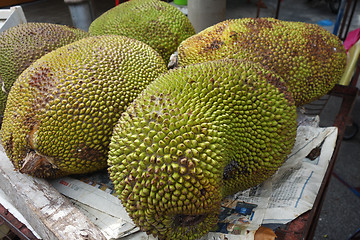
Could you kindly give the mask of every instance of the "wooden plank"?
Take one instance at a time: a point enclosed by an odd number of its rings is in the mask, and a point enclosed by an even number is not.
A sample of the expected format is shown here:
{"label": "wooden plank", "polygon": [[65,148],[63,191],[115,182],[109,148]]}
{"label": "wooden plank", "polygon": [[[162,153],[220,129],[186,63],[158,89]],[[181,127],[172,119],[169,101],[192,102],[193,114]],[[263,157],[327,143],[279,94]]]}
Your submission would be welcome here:
{"label": "wooden plank", "polygon": [[12,203],[36,231],[43,239],[58,240],[80,239],[87,240],[101,240],[105,238],[101,231],[67,199],[63,196],[45,180],[36,178],[14,171],[12,164],[4,152],[4,150],[1,145],[0,152],[0,187],[9,197],[13,201]]}
{"label": "wooden plank", "polygon": [[0,9],[0,20],[6,20],[8,17],[9,19],[9,17],[12,12],[10,9]]}

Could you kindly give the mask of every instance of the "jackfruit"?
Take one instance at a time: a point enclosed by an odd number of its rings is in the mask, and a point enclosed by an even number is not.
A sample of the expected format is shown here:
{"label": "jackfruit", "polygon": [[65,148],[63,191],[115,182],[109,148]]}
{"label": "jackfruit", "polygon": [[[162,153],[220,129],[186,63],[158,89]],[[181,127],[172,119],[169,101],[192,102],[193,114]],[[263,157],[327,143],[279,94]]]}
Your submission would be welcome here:
{"label": "jackfruit", "polygon": [[265,68],[273,71],[280,75],[287,83],[289,89],[293,94],[297,106],[303,105],[319,98],[327,93],[341,79],[346,63],[346,51],[342,43],[339,38],[318,25],[301,22],[295,22],[285,21],[269,18],[243,18],[237,19],[227,20],[210,27],[182,42],[178,49],[178,62],[180,67],[189,64],[224,58],[233,58],[246,59],[263,64]]}
{"label": "jackfruit", "polygon": [[275,173],[291,150],[295,140],[297,124],[296,119],[296,109],[291,94],[287,90],[283,80],[259,64],[238,60],[217,60],[174,69],[160,76],[145,89],[124,112],[115,127],[110,144],[108,164],[110,177],[121,200],[129,215],[141,230],[159,237],[159,239],[196,239],[210,231],[217,222],[222,198],[260,183]]}
{"label": "jackfruit", "polygon": [[94,35],[107,34],[115,34],[122,35],[142,41],[155,49],[163,58],[167,64],[172,53],[174,53],[181,42],[187,38],[195,34],[195,30],[188,18],[177,8],[165,2],[158,0],[133,0],[122,3],[104,13],[92,22],[89,28],[89,32]]}
{"label": "jackfruit", "polygon": [[33,62],[42,56],[51,51],[65,45],[89,36],[89,33],[78,29],[62,25],[47,23],[25,23],[13,27],[5,31],[0,34],[0,80],[2,92],[0,90],[0,115],[3,115],[6,103],[7,96],[13,83],[20,74]]}
{"label": "jackfruit", "polygon": [[86,173],[105,168],[107,164],[107,155],[110,138],[113,128],[120,115],[134,98],[153,80],[160,74],[167,71],[167,66],[157,52],[142,42],[122,36],[110,35],[88,37],[57,49],[41,57],[22,73],[16,81],[10,91],[5,111],[1,134],[2,143],[9,158],[20,172],[38,177],[51,178],[72,174]]}

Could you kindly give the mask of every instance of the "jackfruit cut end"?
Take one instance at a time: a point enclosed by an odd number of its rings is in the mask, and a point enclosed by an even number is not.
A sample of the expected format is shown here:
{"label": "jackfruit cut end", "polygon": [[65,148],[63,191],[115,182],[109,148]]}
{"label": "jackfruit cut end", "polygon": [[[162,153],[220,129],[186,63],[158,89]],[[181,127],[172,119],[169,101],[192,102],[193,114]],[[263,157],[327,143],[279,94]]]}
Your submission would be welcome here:
{"label": "jackfruit cut end", "polygon": [[176,214],[174,220],[174,225],[176,226],[187,227],[196,225],[202,222],[206,217],[206,215],[194,215]]}
{"label": "jackfruit cut end", "polygon": [[19,171],[22,173],[26,173],[27,174],[31,173],[37,169],[47,161],[44,157],[36,153],[35,151],[31,150],[26,156],[24,159],[24,162],[23,162]]}
{"label": "jackfruit cut end", "polygon": [[42,155],[38,154],[36,151],[32,150],[30,150],[30,152],[26,155],[19,171],[22,173],[27,174],[33,175],[36,172],[41,169],[49,169],[56,168],[47,158]]}

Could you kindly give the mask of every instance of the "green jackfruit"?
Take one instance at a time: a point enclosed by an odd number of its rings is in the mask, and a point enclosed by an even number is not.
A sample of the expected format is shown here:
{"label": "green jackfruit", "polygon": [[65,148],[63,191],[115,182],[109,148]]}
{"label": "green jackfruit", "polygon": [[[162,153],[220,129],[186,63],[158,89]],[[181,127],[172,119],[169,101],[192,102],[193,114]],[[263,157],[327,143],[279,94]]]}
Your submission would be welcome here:
{"label": "green jackfruit", "polygon": [[158,53],[147,45],[139,41],[122,36],[110,35],[94,37],[89,37],[57,49],[43,56],[23,72],[15,82],[9,94],[4,116],[1,134],[2,143],[9,158],[20,172],[29,174],[38,177],[54,177],[91,172],[106,167],[107,154],[111,133],[116,122],[128,105],[144,88],[160,74],[168,70],[166,65]]}
{"label": "green jackfruit", "polygon": [[125,2],[109,10],[93,21],[89,28],[89,32],[94,35],[109,34],[115,34],[122,35],[139,40],[153,47],[163,58],[167,64],[172,53],[174,53],[181,42],[196,33],[189,19],[177,8],[165,2],[158,0],[133,0],[131,1]]}
{"label": "green jackfruit", "polygon": [[0,34],[0,82],[2,85],[2,91],[0,91],[0,115],[3,115],[8,94],[12,85],[16,79],[30,64],[42,56],[51,51],[65,45],[89,36],[88,32],[62,25],[46,23],[26,23],[24,24],[20,24],[5,31]]}
{"label": "green jackfruit", "polygon": [[270,18],[243,18],[224,21],[206,29],[182,42],[178,49],[178,61],[180,66],[195,63],[224,58],[233,58],[246,59],[263,64],[265,68],[272,70],[281,76],[287,83],[289,89],[293,94],[297,107],[315,100],[324,95],[341,79],[346,63],[346,51],[341,41],[337,37],[318,25],[300,22],[291,22],[278,20]]}
{"label": "green jackfruit", "polygon": [[220,60],[216,61],[190,65],[184,68],[178,68],[160,76],[145,89],[124,112],[115,127],[111,140],[108,160],[110,177],[123,204],[132,219],[141,229],[149,234],[157,235],[161,239],[196,239],[208,232],[217,222],[222,198],[226,196],[259,184],[276,172],[292,149],[296,134],[296,108],[292,98],[282,80],[270,71],[255,63],[237,60]]}

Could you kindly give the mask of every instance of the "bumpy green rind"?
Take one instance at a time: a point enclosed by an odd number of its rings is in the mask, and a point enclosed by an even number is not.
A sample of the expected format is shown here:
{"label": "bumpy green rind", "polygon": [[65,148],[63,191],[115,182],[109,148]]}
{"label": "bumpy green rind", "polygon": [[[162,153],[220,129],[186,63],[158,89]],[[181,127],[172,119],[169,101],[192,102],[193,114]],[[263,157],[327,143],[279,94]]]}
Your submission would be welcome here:
{"label": "bumpy green rind", "polygon": [[133,0],[131,1],[125,2],[107,11],[92,22],[89,28],[89,32],[94,35],[107,34],[119,34],[139,40],[153,47],[163,58],[167,64],[172,53],[174,53],[181,42],[196,33],[189,19],[177,8],[163,1],[157,0]]}
{"label": "bumpy green rind", "polygon": [[217,222],[222,198],[260,183],[275,173],[291,150],[296,137],[296,107],[282,80],[270,71],[265,69],[261,65],[246,61],[234,60],[218,60],[175,69],[159,77],[141,93],[122,115],[115,127],[111,141],[108,161],[110,177],[121,200],[130,216],[141,229],[149,234],[157,235],[161,239],[196,239],[210,231]]}
{"label": "bumpy green rind", "polygon": [[65,45],[89,36],[89,33],[82,30],[62,25],[47,23],[24,23],[11,28],[5,31],[0,34],[0,83],[2,84],[0,94],[0,115],[3,115],[6,103],[7,96],[13,83],[20,74],[33,62],[42,56],[51,51]]}
{"label": "bumpy green rind", "polygon": [[26,173],[38,177],[56,177],[71,174],[87,173],[106,167],[108,147],[113,128],[120,115],[134,98],[152,81],[160,74],[167,71],[166,65],[161,57],[149,46],[139,41],[122,36],[111,35],[94,37],[89,37],[57,49],[43,56],[23,72],[15,82],[9,94],[7,105],[4,116],[1,134],[2,143],[10,160],[14,163],[15,168],[22,172],[26,159],[34,155],[43,160],[39,166]]}
{"label": "bumpy green rind", "polygon": [[181,67],[189,64],[224,58],[233,58],[246,59],[263,64],[265,68],[275,71],[278,74],[286,81],[289,89],[293,94],[297,107],[315,100],[324,95],[341,79],[346,63],[346,51],[342,43],[339,38],[318,25],[301,22],[293,22],[285,21],[269,18],[244,18],[224,21],[206,29],[182,42],[178,49],[178,60]]}

